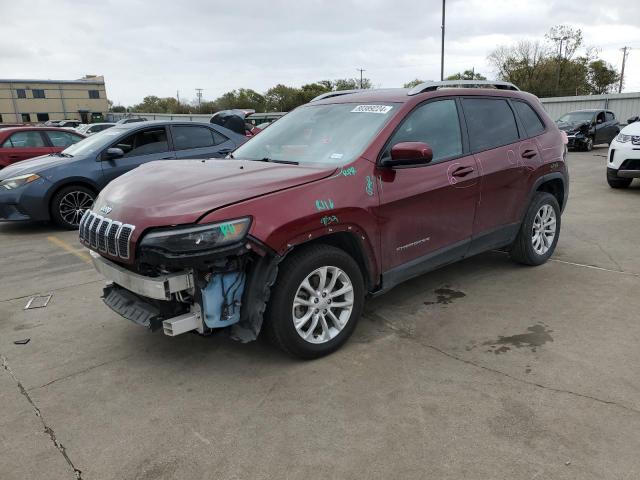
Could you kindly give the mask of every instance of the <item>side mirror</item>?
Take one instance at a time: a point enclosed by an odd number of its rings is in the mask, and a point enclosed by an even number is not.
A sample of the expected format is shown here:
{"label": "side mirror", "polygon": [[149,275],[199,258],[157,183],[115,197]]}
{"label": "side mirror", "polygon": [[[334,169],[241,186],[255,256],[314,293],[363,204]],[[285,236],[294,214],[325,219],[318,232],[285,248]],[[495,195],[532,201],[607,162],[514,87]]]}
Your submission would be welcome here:
{"label": "side mirror", "polygon": [[120,148],[112,147],[114,148],[108,148],[104,155],[105,159],[110,160],[120,158],[124,156],[124,151]]}
{"label": "side mirror", "polygon": [[597,119],[596,123],[598,124],[602,124],[603,122],[603,120],[601,119]]}
{"label": "side mirror", "polygon": [[384,159],[382,162],[382,166],[390,168],[401,167],[419,166],[428,164],[433,158],[433,153],[431,148],[428,144],[421,142],[403,142],[392,145],[390,158]]}

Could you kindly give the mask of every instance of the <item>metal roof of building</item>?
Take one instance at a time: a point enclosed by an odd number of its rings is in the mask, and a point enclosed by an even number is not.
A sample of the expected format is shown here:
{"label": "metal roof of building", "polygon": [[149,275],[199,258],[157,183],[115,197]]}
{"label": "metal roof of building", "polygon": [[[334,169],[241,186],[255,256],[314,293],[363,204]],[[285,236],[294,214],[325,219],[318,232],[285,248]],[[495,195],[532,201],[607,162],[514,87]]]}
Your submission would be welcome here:
{"label": "metal roof of building", "polygon": [[68,80],[62,80],[40,79],[0,79],[0,83],[32,83],[55,84],[95,84],[104,85],[104,79],[92,78],[86,78],[88,79]]}

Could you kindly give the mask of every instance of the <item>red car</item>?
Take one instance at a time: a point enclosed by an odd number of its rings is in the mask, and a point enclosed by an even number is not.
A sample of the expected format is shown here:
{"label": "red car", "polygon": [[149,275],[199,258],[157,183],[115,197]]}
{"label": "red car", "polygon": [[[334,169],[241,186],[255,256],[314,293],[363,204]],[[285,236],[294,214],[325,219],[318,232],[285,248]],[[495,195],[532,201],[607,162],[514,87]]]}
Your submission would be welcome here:
{"label": "red car", "polygon": [[[536,97],[504,82],[457,81],[424,83],[414,88],[328,93],[293,111],[234,151],[231,159],[148,163],[109,183],[80,221],[80,241],[90,249],[95,267],[111,282],[104,290],[104,303],[125,318],[172,336],[193,330],[205,334],[224,327],[239,341],[254,340],[261,330],[280,348],[302,358],[318,357],[338,349],[352,333],[362,312],[365,296],[382,294],[404,281],[450,263],[491,249],[505,248],[516,262],[537,266],[550,259],[559,237],[562,212],[568,199],[567,141]],[[485,88],[454,88],[461,85]]]}
{"label": "red car", "polygon": [[0,168],[3,168],[13,163],[42,155],[60,152],[69,146],[85,138],[85,136],[73,131],[57,128],[37,127],[24,126],[20,127],[12,127],[0,129]]}

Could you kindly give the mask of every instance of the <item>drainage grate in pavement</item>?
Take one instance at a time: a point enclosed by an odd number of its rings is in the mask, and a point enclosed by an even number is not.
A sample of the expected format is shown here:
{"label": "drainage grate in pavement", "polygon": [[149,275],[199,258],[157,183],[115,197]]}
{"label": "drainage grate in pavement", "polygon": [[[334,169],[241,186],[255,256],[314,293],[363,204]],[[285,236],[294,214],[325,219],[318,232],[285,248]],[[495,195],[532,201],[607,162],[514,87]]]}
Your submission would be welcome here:
{"label": "drainage grate in pavement", "polygon": [[24,308],[24,310],[31,309],[39,308],[43,308],[47,306],[53,295],[52,293],[47,295],[39,295],[31,297]]}

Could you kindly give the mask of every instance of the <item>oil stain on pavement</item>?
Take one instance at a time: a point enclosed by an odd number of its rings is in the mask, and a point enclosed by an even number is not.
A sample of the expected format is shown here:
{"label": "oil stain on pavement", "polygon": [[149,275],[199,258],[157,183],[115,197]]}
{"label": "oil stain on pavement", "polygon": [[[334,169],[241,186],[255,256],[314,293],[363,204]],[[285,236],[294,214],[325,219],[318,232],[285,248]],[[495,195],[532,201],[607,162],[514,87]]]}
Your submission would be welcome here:
{"label": "oil stain on pavement", "polygon": [[467,295],[463,292],[454,290],[445,285],[445,288],[440,288],[435,290],[434,292],[437,296],[436,301],[424,302],[425,305],[429,305],[440,304],[446,305],[452,303],[456,299],[462,298]]}
{"label": "oil stain on pavement", "polygon": [[528,327],[528,333],[519,334],[511,336],[500,336],[495,340],[487,341],[482,344],[490,347],[486,352],[491,352],[497,355],[510,351],[512,347],[519,348],[530,348],[532,352],[536,352],[537,347],[541,346],[548,342],[553,342],[553,339],[549,333],[553,333],[543,322],[535,325]]}

